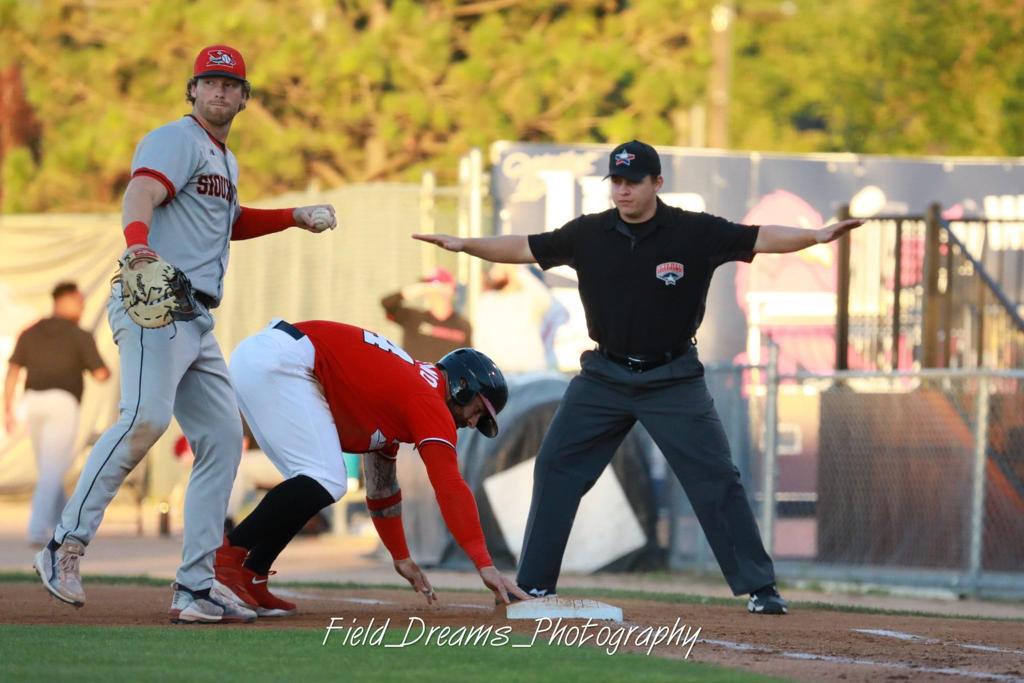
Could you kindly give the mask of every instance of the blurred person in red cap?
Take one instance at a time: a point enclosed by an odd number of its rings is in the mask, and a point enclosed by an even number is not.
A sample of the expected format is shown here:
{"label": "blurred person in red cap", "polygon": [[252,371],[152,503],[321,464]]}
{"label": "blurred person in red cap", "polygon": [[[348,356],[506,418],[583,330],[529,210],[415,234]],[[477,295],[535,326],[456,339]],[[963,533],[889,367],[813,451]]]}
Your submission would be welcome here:
{"label": "blurred person in red cap", "polygon": [[455,309],[456,282],[451,273],[443,267],[437,267],[418,282],[407,285],[400,290],[384,297],[381,302],[388,319],[400,325],[403,331],[402,346],[415,358],[433,362],[455,349],[472,345],[472,328],[470,322]]}
{"label": "blurred person in red cap", "polygon": [[[176,417],[193,448],[194,458],[185,498],[182,563],[178,569],[168,616],[175,623],[217,623],[253,621],[257,612],[214,597],[214,554],[222,540],[225,511],[242,450],[241,419],[223,355],[213,333],[213,311],[222,301],[230,241],[260,237],[294,226],[318,233],[335,227],[334,207],[324,205],[265,210],[240,206],[237,189],[240,166],[226,143],[234,118],[244,109],[251,96],[245,61],[237,49],[223,44],[202,48],[195,60],[184,96],[193,109],[185,116],[151,131],[137,144],[123,201],[122,220],[126,248],[119,262],[124,265],[113,282],[107,313],[120,358],[121,376],[119,420],[97,440],[51,539],[35,557],[35,568],[45,588],[58,600],[80,607],[86,602],[78,563],[98,530],[106,509],[125,479]],[[196,304],[190,313],[163,327],[143,328],[128,316],[122,297],[122,279],[149,264],[175,267],[183,273]]]}

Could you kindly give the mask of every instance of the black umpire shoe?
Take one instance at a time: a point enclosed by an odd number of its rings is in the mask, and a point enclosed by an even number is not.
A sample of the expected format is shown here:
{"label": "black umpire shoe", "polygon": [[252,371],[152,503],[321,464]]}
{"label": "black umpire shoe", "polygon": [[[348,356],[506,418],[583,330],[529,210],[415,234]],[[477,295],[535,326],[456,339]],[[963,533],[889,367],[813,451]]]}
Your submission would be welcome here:
{"label": "black umpire shoe", "polygon": [[788,604],[781,596],[777,590],[775,585],[771,584],[758,590],[751,594],[747,607],[749,612],[757,614],[776,615],[783,615],[788,613]]}

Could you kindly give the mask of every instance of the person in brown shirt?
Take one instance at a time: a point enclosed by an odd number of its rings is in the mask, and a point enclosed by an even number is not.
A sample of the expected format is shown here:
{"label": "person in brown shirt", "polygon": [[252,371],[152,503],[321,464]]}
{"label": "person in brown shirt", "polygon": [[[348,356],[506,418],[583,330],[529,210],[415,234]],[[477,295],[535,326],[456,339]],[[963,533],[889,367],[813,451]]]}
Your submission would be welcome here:
{"label": "person in brown shirt", "polygon": [[84,298],[74,282],[61,282],[53,289],[53,315],[35,323],[21,333],[9,362],[4,391],[5,425],[8,433],[15,433],[19,423],[15,397],[22,370],[26,370],[24,394],[21,401],[38,467],[38,474],[28,529],[28,541],[34,545],[45,544],[51,536],[66,501],[63,480],[74,459],[74,443],[77,430],[79,406],[83,390],[83,372],[88,371],[99,381],[107,381],[110,373],[99,354],[93,336],[78,326],[84,307]]}
{"label": "person in brown shirt", "polygon": [[[403,331],[402,347],[414,358],[434,362],[455,349],[472,346],[472,330],[470,322],[454,309],[456,285],[452,274],[444,268],[438,267],[419,282],[408,285],[382,299],[381,304],[390,320],[400,325]],[[415,304],[423,303],[422,308]]]}

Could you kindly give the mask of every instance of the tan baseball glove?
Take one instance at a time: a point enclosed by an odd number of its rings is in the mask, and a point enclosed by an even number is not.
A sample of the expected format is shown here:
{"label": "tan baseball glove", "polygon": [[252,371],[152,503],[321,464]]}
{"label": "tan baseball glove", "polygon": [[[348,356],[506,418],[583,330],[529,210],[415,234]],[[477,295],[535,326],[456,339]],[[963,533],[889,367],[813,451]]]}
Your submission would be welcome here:
{"label": "tan baseball glove", "polygon": [[119,260],[119,272],[115,279],[121,283],[121,300],[129,317],[140,326],[146,328],[159,328],[175,322],[184,322],[196,318],[200,312],[189,280],[183,272],[160,258],[149,248],[128,249]]}

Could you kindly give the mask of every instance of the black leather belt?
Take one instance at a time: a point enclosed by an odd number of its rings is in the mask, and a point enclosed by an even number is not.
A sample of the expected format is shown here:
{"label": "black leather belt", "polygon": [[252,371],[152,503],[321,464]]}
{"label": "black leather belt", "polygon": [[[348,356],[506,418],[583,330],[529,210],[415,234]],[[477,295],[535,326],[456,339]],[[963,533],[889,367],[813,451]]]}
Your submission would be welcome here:
{"label": "black leather belt", "polygon": [[194,298],[207,309],[211,309],[216,308],[219,303],[215,298],[201,291],[195,290],[193,293]]}
{"label": "black leather belt", "polygon": [[606,358],[635,372],[642,372],[662,366],[683,355],[689,350],[690,345],[678,350],[651,354],[619,354],[608,349],[602,345],[598,345],[597,351]]}
{"label": "black leather belt", "polygon": [[303,332],[294,326],[287,322],[282,320],[275,324],[273,328],[283,331],[294,339],[299,340],[306,336]]}

